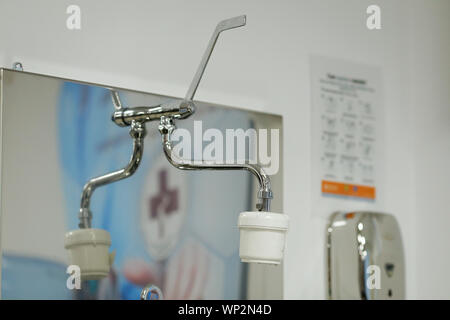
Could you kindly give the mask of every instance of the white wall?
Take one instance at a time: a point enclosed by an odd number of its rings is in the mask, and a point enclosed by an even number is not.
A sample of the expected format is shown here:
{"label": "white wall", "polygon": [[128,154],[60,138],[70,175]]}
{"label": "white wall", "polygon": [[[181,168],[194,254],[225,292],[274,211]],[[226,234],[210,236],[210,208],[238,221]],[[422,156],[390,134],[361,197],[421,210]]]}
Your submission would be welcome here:
{"label": "white wall", "polygon": [[[444,289],[450,284],[444,277],[450,263],[447,245],[450,241],[445,223],[450,221],[444,195],[449,194],[449,169],[444,167],[450,156],[449,139],[449,22],[449,1],[367,1],[363,0],[289,1],[110,1],[36,1],[0,0],[0,66],[10,66],[14,60],[20,60],[27,71],[42,73],[183,97],[213,29],[218,20],[246,13],[248,18],[247,28],[224,33],[217,46],[196,98],[201,100],[278,113],[284,115],[284,208],[291,218],[291,227],[284,269],[284,298],[325,298],[324,237],[325,220],[311,216],[310,164],[310,108],[309,55],[318,54],[382,67],[386,116],[386,169],[387,197],[385,210],[394,213],[399,219],[405,243],[407,270],[407,293],[409,298],[426,297],[449,297]],[[82,31],[70,31],[65,28],[66,8],[70,4],[79,4],[82,11]],[[367,5],[376,3],[382,8],[382,30],[368,31],[365,24]]]}
{"label": "white wall", "polygon": [[[414,117],[412,129],[414,136],[414,151],[412,155],[414,160],[415,190],[411,197],[414,201],[414,205],[417,222],[416,234],[417,256],[417,273],[421,276],[417,277],[418,297],[424,299],[434,298],[449,299],[449,284],[448,275],[450,268],[450,241],[449,237],[450,213],[449,201],[450,189],[450,38],[450,1],[443,1],[436,5],[430,7],[418,2],[417,9],[412,17],[415,33],[412,38],[413,48],[410,66],[410,76],[412,83],[411,98]],[[433,17],[432,23],[424,17]]]}

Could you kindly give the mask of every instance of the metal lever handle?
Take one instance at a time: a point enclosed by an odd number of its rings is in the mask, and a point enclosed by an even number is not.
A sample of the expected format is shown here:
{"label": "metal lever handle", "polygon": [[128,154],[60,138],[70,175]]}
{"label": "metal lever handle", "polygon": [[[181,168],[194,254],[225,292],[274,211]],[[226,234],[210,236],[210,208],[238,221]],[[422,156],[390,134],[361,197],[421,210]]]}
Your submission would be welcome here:
{"label": "metal lever handle", "polygon": [[143,107],[125,108],[122,106],[118,92],[111,88],[111,95],[115,110],[112,116],[112,120],[119,126],[130,126],[133,120],[138,121],[143,123],[154,120],[158,120],[162,117],[172,117],[175,119],[183,119],[188,117],[195,112],[195,106],[192,101],[200,82],[219,35],[223,31],[243,26],[246,24],[246,16],[243,15],[225,20],[218,23],[205,51],[199,66],[183,101],[171,102],[159,105],[148,107]]}
{"label": "metal lever handle", "polygon": [[198,67],[195,75],[185,96],[185,100],[192,101],[200,82],[217,40],[221,32],[224,31],[243,26],[246,24],[246,15],[243,15],[225,20],[219,22],[209,42],[205,52],[200,63]]}

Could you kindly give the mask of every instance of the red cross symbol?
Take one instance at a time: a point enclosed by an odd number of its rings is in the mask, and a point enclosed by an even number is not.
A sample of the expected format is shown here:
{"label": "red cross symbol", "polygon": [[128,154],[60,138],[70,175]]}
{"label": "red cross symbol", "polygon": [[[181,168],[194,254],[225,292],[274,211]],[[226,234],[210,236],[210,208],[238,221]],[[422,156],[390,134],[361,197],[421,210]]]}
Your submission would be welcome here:
{"label": "red cross symbol", "polygon": [[[152,219],[156,219],[160,220],[161,216],[159,215],[162,214],[169,215],[178,210],[179,205],[178,202],[178,189],[172,188],[174,189],[169,190],[167,180],[167,169],[163,169],[159,171],[158,179],[159,187],[159,193],[149,199],[150,217]],[[162,221],[158,221],[158,233],[161,238],[164,232]]]}

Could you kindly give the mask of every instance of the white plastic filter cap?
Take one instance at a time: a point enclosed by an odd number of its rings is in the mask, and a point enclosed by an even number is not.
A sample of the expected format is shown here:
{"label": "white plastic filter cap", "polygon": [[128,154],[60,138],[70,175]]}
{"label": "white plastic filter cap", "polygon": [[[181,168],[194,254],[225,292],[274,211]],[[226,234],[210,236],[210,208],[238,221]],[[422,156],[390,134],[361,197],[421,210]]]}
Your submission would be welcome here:
{"label": "white plastic filter cap", "polygon": [[288,216],[283,214],[277,213],[258,211],[249,211],[247,212],[243,212],[239,215],[238,224],[239,227],[245,227],[243,226],[254,227],[264,227],[273,229],[277,229],[288,230],[289,220]]}
{"label": "white plastic filter cap", "polygon": [[89,244],[98,244],[111,245],[111,238],[109,232],[105,230],[101,229],[80,229],[76,230],[73,230],[65,234],[65,238],[64,245],[67,250],[74,245]]}
{"label": "white plastic filter cap", "polygon": [[86,280],[93,279],[99,279],[108,276],[115,254],[108,251],[111,243],[111,238],[108,231],[100,229],[80,229],[68,232],[65,236],[65,247],[68,251],[69,259],[69,265],[75,265],[80,268],[81,278]]}
{"label": "white plastic filter cap", "polygon": [[277,213],[253,211],[254,212],[242,212],[239,217],[238,222],[238,226],[240,230],[240,246],[239,253],[242,261],[256,263],[273,264],[277,265],[281,263],[284,253],[286,235],[289,223],[289,219],[287,215]]}

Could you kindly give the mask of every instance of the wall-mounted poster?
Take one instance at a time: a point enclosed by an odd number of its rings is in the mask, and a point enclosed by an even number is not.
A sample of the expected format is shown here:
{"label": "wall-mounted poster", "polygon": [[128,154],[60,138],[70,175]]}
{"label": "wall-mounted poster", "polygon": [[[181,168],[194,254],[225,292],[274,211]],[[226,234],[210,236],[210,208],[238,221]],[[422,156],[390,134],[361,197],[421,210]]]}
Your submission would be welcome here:
{"label": "wall-mounted poster", "polygon": [[383,146],[383,112],[381,90],[381,76],[378,68],[337,60],[314,56],[311,60],[312,116],[312,182],[314,213],[324,216],[335,210],[373,209],[379,207],[382,198]]}

